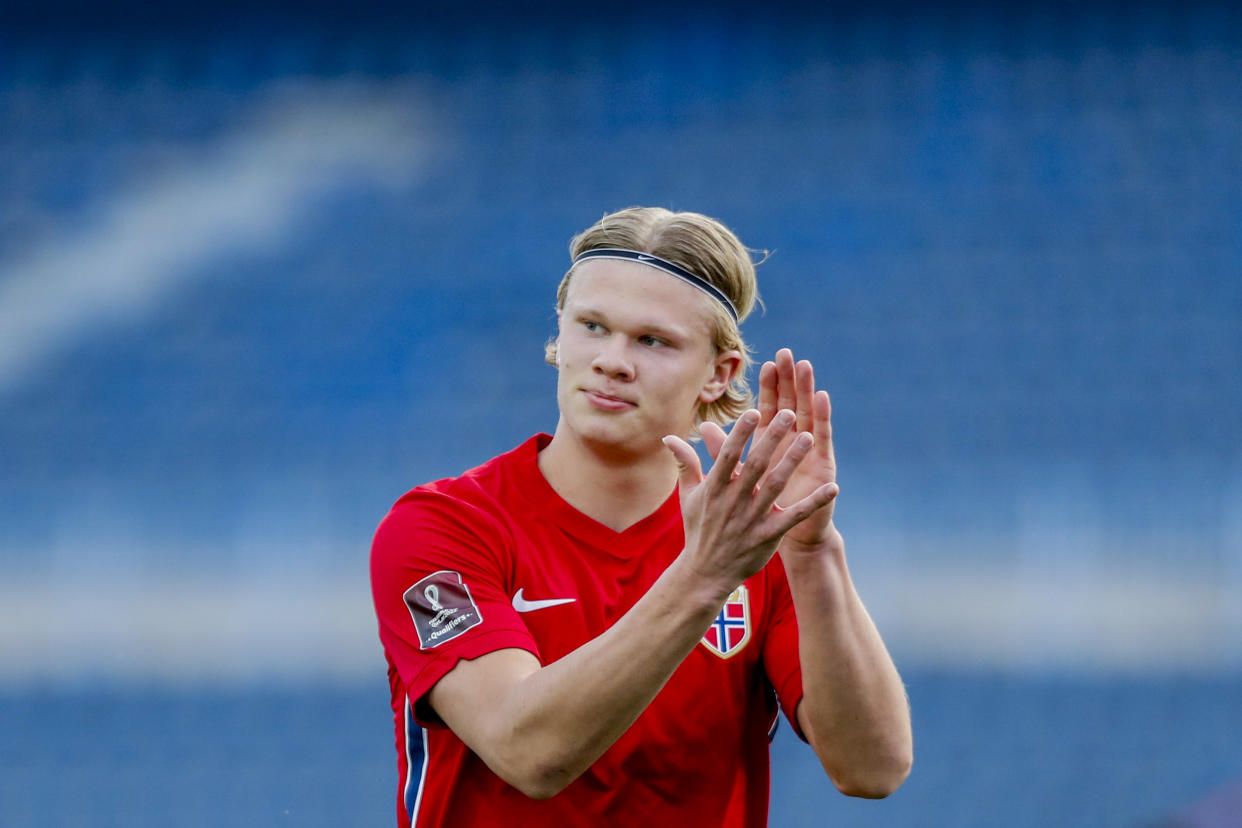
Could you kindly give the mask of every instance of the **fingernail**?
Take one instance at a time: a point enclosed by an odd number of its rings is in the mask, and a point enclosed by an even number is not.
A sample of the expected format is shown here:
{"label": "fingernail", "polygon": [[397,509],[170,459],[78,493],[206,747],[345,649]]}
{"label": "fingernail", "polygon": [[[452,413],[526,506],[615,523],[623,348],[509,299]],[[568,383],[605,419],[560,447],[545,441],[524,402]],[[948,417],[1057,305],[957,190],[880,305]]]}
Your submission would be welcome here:
{"label": "fingernail", "polygon": [[743,422],[748,425],[756,423],[759,417],[758,412],[752,409],[745,412],[742,417]]}
{"label": "fingernail", "polygon": [[783,425],[787,425],[793,422],[795,418],[795,416],[793,412],[787,409],[782,409],[778,415],[779,422]]}
{"label": "fingernail", "polygon": [[813,436],[808,432],[800,432],[795,441],[802,447],[809,447],[813,442]]}

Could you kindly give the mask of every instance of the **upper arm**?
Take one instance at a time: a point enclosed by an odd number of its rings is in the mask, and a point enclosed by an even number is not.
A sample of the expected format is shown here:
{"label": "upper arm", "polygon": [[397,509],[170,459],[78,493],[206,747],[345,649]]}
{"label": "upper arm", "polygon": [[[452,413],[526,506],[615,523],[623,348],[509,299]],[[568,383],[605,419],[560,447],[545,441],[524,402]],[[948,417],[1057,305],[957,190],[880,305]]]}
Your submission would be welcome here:
{"label": "upper arm", "polygon": [[438,681],[427,695],[427,701],[438,717],[469,747],[490,765],[497,761],[506,714],[506,702],[515,686],[540,668],[539,661],[529,651],[506,647],[469,660],[462,660]]}
{"label": "upper arm", "polygon": [[809,744],[811,743],[811,734],[809,718],[803,703],[804,699],[800,698],[797,703],[793,720],[797,734],[801,739]]}
{"label": "upper arm", "polygon": [[767,600],[763,656],[764,671],[777,693],[781,708],[799,738],[808,742],[805,713],[802,703],[803,696],[799,633],[797,621],[783,568],[779,556],[775,556],[765,570],[767,581],[765,585]]}
{"label": "upper arm", "polygon": [[400,687],[414,704],[415,718],[427,725],[439,724],[425,716],[430,691],[463,664],[463,674],[476,672],[469,665],[492,653],[519,648],[537,668],[539,653],[533,637],[510,603],[503,537],[493,530],[487,515],[442,497],[424,496],[397,506],[377,530],[372,552],[372,585],[381,641],[400,678]]}
{"label": "upper arm", "polygon": [[521,649],[509,648],[494,651],[470,660],[462,660],[435,685],[426,697],[435,714],[499,777],[531,798],[543,799],[558,793],[570,779],[565,779],[560,764],[544,762],[547,732],[533,733],[519,721],[529,708],[525,689],[518,687],[542,667],[534,654]]}

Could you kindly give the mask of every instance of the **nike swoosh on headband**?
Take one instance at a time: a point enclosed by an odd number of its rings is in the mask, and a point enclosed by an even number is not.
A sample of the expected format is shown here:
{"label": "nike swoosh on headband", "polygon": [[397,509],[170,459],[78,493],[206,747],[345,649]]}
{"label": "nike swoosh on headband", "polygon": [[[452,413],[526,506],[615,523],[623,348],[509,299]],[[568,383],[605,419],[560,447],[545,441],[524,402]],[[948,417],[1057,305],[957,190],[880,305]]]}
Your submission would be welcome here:
{"label": "nike swoosh on headband", "polygon": [[581,252],[573,261],[573,267],[586,260],[603,258],[634,261],[660,270],[681,279],[706,293],[723,305],[735,322],[739,321],[739,313],[729,297],[720,289],[706,280],[678,265],[650,253],[618,248],[598,248]]}

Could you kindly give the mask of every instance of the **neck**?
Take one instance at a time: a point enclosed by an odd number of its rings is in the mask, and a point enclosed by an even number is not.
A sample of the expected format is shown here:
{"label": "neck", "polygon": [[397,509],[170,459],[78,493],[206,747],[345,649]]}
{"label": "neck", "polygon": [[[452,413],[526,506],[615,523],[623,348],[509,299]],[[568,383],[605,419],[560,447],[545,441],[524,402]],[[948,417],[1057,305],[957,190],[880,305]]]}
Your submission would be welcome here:
{"label": "neck", "polygon": [[659,441],[650,452],[630,452],[589,444],[570,432],[561,420],[550,444],[537,455],[539,469],[553,489],[574,508],[619,533],[656,511],[672,493],[677,481],[676,464],[667,449]]}

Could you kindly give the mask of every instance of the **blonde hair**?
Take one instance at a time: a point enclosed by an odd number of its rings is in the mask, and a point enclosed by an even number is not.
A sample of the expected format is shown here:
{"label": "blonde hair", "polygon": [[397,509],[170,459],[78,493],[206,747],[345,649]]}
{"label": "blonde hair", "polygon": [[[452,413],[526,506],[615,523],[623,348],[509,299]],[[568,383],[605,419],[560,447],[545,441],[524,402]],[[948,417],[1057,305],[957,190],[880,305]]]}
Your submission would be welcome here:
{"label": "blonde hair", "polygon": [[[752,362],[751,350],[742,337],[739,323],[747,317],[759,300],[754,262],[735,234],[717,220],[695,212],[673,212],[659,207],[630,207],[604,216],[596,224],[572,238],[569,249],[572,260],[585,251],[603,248],[621,248],[655,255],[688,270],[724,292],[736,307],[739,319],[736,323],[722,304],[713,301],[712,338],[716,353],[734,349],[742,355],[742,365],[719,399],[699,405],[698,422],[711,421],[726,426],[752,405],[753,398],[747,379]],[[557,289],[556,310],[563,310],[574,268],[570,267]],[[551,338],[545,347],[545,361],[556,366],[556,340]]]}

